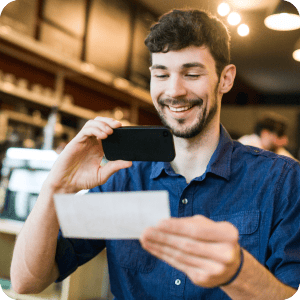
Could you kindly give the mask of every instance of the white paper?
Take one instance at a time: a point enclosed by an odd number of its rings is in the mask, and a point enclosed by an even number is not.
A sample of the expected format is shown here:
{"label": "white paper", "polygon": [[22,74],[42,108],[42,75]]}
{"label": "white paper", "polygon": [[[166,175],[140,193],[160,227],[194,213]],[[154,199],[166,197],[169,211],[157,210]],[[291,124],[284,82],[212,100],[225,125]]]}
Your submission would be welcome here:
{"label": "white paper", "polygon": [[139,192],[121,192],[99,193],[91,193],[83,195],[67,194],[58,194],[54,195],[55,207],[62,232],[65,237],[77,238],[100,239],[116,239],[139,238],[143,230],[150,226],[154,226],[162,219],[170,217],[169,199],[169,195],[167,191],[141,191]]}

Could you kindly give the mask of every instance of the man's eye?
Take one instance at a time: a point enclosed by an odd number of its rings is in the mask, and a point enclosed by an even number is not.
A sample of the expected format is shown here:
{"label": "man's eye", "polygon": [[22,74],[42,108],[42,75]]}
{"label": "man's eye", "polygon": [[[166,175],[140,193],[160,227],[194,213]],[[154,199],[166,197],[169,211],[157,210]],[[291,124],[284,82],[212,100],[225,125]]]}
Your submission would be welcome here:
{"label": "man's eye", "polygon": [[166,78],[169,76],[166,74],[155,74],[154,76],[157,78],[162,78],[160,79]]}
{"label": "man's eye", "polygon": [[186,74],[186,77],[193,78],[198,78],[201,76],[198,74]]}

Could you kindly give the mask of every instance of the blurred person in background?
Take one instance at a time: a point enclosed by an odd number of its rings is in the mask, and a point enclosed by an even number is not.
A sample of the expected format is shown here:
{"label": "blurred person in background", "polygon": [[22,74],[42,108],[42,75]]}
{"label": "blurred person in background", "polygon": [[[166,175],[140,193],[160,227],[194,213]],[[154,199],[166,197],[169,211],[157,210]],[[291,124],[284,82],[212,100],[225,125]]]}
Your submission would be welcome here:
{"label": "blurred person in background", "polygon": [[288,144],[288,138],[286,134],[287,127],[287,123],[284,117],[281,116],[272,112],[264,115],[255,125],[254,133],[249,135],[245,135],[238,139],[238,141],[245,145],[249,145],[273,152],[280,155],[284,155],[291,158],[295,159],[295,157],[285,148]]}

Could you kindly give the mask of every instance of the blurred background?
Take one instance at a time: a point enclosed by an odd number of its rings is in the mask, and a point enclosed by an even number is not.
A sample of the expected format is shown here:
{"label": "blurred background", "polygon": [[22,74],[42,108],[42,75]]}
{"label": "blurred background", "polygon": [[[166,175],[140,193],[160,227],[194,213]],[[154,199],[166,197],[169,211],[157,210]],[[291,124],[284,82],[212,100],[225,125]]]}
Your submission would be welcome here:
{"label": "blurred background", "polygon": [[[164,13],[174,8],[193,8],[204,9],[219,17],[227,25],[231,35],[231,47],[232,63],[237,66],[237,77],[233,89],[223,97],[221,121],[234,139],[253,134],[257,121],[267,113],[277,113],[286,121],[276,137],[272,131],[266,138],[275,139],[280,148],[286,150],[299,160],[300,153],[300,17],[296,7],[287,1],[279,0],[75,0],[15,0],[5,7],[0,18],[0,199],[0,284],[5,285],[10,297],[17,297],[10,288],[9,274],[10,262],[15,238],[36,201],[41,186],[57,156],[88,120],[100,115],[118,119],[125,125],[161,125],[152,103],[149,91],[149,54],[144,42],[150,26]],[[83,270],[81,276],[78,272],[64,286],[52,285],[39,299],[106,299],[108,294],[107,271],[102,279],[92,280]],[[85,289],[74,288],[80,280],[81,284],[85,278]],[[98,267],[94,267],[94,278],[98,273]],[[300,5],[300,0],[290,0],[296,4]],[[26,296],[21,299],[37,299]],[[9,219],[19,223],[8,223]]]}

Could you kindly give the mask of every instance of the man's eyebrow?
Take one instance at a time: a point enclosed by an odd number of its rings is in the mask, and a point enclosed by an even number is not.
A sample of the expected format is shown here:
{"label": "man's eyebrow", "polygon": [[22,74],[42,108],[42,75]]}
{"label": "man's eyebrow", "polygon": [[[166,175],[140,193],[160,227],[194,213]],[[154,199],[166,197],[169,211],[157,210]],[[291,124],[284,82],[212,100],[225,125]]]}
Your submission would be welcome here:
{"label": "man's eyebrow", "polygon": [[190,62],[192,63],[187,63],[182,65],[182,69],[186,69],[195,67],[199,67],[203,69],[206,69],[205,65],[201,64],[203,63],[195,62]]}
{"label": "man's eyebrow", "polygon": [[[182,65],[181,69],[186,69],[190,68],[197,67],[204,69],[206,69],[205,65],[201,64],[203,63],[196,62],[192,62],[190,63],[186,63]],[[160,69],[163,70],[167,70],[167,67],[163,65],[155,64],[150,67],[150,70]]]}
{"label": "man's eyebrow", "polygon": [[152,70],[157,69],[167,70],[167,67],[163,65],[155,64],[157,65],[153,65],[149,68]]}

